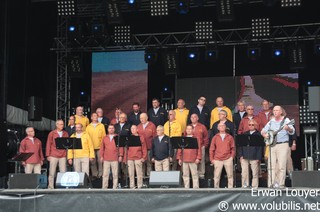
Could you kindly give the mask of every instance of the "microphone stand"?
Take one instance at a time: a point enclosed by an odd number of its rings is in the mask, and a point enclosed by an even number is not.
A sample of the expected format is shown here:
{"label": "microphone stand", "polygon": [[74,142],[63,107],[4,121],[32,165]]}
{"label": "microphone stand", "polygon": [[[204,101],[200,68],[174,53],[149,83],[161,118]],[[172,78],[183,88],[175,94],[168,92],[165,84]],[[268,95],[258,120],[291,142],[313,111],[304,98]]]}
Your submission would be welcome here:
{"label": "microphone stand", "polygon": [[[168,120],[169,126],[169,143],[171,143],[171,124],[170,119]],[[171,163],[170,161],[170,155],[171,149],[169,144],[169,163],[170,164],[170,162],[173,167],[173,159],[172,157],[172,161]],[[169,171],[170,171],[170,165],[169,164]]]}
{"label": "microphone stand", "polygon": [[127,140],[125,145],[126,151],[126,183],[125,188],[129,188],[128,181],[128,150],[129,152],[128,140]]}
{"label": "microphone stand", "polygon": [[120,182],[118,184],[118,189],[122,188],[121,187],[122,176],[121,173],[121,162],[119,161],[120,151],[120,146],[119,148],[120,142],[120,136],[122,129],[120,123],[121,122],[118,122],[119,126],[119,131],[117,140],[117,144],[118,158],[118,164],[119,168],[117,169],[119,169],[118,174],[119,175],[118,178],[120,178]]}
{"label": "microphone stand", "polygon": [[[21,172],[21,167],[18,161],[15,161],[15,172],[16,174]],[[15,137],[17,141],[17,155],[19,152],[20,144],[20,140],[17,135],[17,132],[14,132]]]}

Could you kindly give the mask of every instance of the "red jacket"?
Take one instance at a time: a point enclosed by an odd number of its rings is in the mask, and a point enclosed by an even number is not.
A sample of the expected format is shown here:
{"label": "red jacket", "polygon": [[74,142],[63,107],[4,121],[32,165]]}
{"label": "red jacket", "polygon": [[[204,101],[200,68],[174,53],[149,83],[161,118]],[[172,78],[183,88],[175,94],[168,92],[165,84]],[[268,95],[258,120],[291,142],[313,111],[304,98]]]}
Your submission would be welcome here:
{"label": "red jacket", "polygon": [[[249,120],[248,116],[244,116],[240,122],[240,124],[238,130],[238,134],[242,134],[247,131],[249,131],[249,128],[248,123],[250,119]],[[253,119],[257,122],[257,126],[255,127],[257,131],[261,131],[263,127],[261,124],[261,121],[258,116],[253,116]]]}
{"label": "red jacket", "polygon": [[270,119],[272,114],[272,110],[269,110],[268,116],[266,116],[265,111],[260,111],[257,116],[258,116],[261,122],[262,129],[264,126],[265,128],[265,126],[268,122]]}
{"label": "red jacket", "polygon": [[[184,149],[183,154],[183,162],[194,163],[196,159],[201,160],[202,156],[201,145],[201,141],[198,137],[197,139],[198,143],[198,149]],[[177,152],[177,160],[182,160],[182,149],[178,149]],[[195,135],[194,137],[196,138]]]}
{"label": "red jacket", "polygon": [[21,141],[20,146],[19,152],[22,153],[30,153],[30,152],[34,153],[32,156],[25,161],[28,164],[40,164],[44,159],[44,158],[42,150],[42,143],[38,138],[34,137],[34,142],[32,142],[32,140],[27,137]]}
{"label": "red jacket", "polygon": [[197,123],[194,127],[194,132],[193,132],[195,137],[199,138],[201,142],[201,146],[205,146],[207,148],[209,144],[208,130],[207,130],[206,126],[200,123]]}
{"label": "red jacket", "polygon": [[233,136],[227,133],[226,133],[223,141],[221,137],[219,132],[212,139],[211,144],[209,149],[210,161],[214,160],[218,160],[221,161],[229,159],[231,157],[235,158],[235,144]]}
{"label": "red jacket", "polygon": [[125,155],[124,160],[124,161],[131,160],[139,160],[143,158],[145,160],[147,160],[147,147],[146,142],[143,136],[138,136],[140,137],[141,145],[143,146],[129,147]]}
{"label": "red jacket", "polygon": [[146,142],[147,148],[149,151],[152,147],[152,140],[156,135],[157,137],[156,131],[156,127],[152,122],[148,122],[148,123],[145,129],[143,128],[143,124],[141,123],[137,126],[137,130],[138,134],[143,136],[144,137]]}
{"label": "red jacket", "polygon": [[[57,130],[54,130],[50,132],[47,139],[46,148],[46,157],[52,157],[61,158],[66,157],[66,150],[58,149],[56,148],[56,144],[55,139],[59,137]],[[66,131],[62,131],[62,137],[69,137],[68,133]]]}
{"label": "red jacket", "polygon": [[[123,152],[124,154],[123,147],[119,147],[119,156],[118,153],[118,149],[116,146],[116,144],[114,138],[110,141],[110,139],[109,135],[106,135],[103,139],[101,144],[100,151],[100,157],[103,158],[104,161],[118,161],[118,157],[123,157]],[[118,135],[113,135],[116,136]]]}

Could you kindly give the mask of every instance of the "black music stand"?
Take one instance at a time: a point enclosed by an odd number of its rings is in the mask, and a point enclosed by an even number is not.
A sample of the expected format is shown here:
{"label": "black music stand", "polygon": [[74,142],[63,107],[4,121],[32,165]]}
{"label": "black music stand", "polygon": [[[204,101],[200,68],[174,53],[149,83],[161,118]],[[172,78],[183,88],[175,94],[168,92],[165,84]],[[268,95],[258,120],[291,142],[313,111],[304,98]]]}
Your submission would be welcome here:
{"label": "black music stand", "polygon": [[[119,135],[115,136],[114,137],[115,144],[118,150],[118,159],[120,155],[120,147],[127,147],[127,143],[129,139],[129,136]],[[122,177],[121,170],[121,164],[119,161],[119,175],[118,177],[120,178],[120,182],[118,187],[121,188]]]}
{"label": "black music stand", "polygon": [[55,139],[56,147],[56,149],[65,149],[67,154],[67,161],[66,159],[67,166],[68,168],[68,150],[70,149],[74,150],[75,149],[82,149],[82,145],[81,138],[73,138],[63,137],[59,137]]}
{"label": "black music stand", "polygon": [[183,171],[183,167],[184,149],[196,149],[200,148],[198,146],[197,138],[191,137],[178,136],[174,137],[171,137],[170,140],[172,145],[174,149],[181,149],[182,153],[181,162],[182,160],[181,168]]}
{"label": "black music stand", "polygon": [[15,169],[16,174],[17,172],[18,162],[26,161],[29,158],[35,153],[31,152],[27,153],[22,153],[20,152],[12,158],[12,161],[15,161],[16,166]]}
{"label": "black music stand", "polygon": [[[265,145],[264,139],[262,135],[258,135],[244,134],[240,134],[236,136],[236,146],[239,147],[264,147]],[[250,163],[248,163],[249,179],[249,185],[250,183]]]}
{"label": "black music stand", "polygon": [[126,165],[127,171],[126,182],[126,186],[124,187],[128,188],[129,187],[128,184],[128,162],[127,164],[128,160],[128,153],[129,147],[137,147],[142,146],[140,138],[140,136],[138,136],[130,135],[129,137],[128,135],[128,140],[126,142],[126,148],[127,146],[126,155]]}

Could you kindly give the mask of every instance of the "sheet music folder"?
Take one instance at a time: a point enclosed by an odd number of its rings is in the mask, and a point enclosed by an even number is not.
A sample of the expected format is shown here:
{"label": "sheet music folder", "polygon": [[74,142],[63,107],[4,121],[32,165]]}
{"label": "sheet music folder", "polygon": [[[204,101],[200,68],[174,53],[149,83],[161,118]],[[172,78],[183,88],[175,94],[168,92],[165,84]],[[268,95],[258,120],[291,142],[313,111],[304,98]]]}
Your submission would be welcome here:
{"label": "sheet music folder", "polygon": [[59,149],[82,149],[82,145],[81,138],[72,138],[60,137],[55,139],[56,144],[56,148]]}

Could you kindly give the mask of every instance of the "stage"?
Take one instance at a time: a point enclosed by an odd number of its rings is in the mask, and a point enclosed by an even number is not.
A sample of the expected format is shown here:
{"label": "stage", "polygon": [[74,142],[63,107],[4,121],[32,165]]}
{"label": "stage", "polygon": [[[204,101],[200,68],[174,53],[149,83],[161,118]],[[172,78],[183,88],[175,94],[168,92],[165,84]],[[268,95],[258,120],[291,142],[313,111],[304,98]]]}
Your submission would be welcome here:
{"label": "stage", "polygon": [[293,211],[297,210],[312,211],[318,211],[320,207],[318,202],[320,193],[320,189],[302,188],[268,189],[264,188],[252,189],[235,188],[231,189],[224,188],[218,189],[208,188],[204,189],[162,188],[128,189],[82,189],[77,189],[7,189],[0,191],[0,211],[9,212],[17,212],[42,211],[49,212],[66,211],[70,212],[93,211],[135,211],[139,212],[146,211],[236,211]]}

